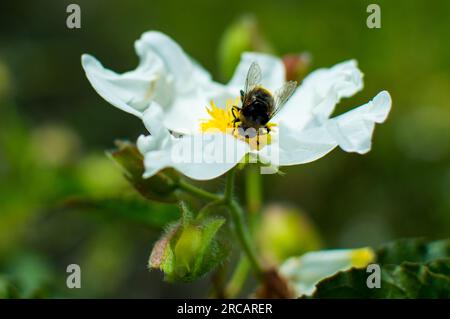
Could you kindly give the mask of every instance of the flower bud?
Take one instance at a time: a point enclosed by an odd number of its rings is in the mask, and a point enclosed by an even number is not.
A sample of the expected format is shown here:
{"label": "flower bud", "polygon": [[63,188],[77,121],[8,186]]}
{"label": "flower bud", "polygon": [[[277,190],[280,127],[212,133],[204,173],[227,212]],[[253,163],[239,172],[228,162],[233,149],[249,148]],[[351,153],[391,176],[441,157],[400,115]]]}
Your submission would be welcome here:
{"label": "flower bud", "polygon": [[187,273],[193,269],[197,254],[201,246],[202,238],[202,232],[200,228],[196,226],[192,225],[186,225],[182,230],[174,249],[175,254],[176,266],[175,270],[178,276],[183,276]]}
{"label": "flower bud", "polygon": [[112,162],[100,152],[99,154],[91,154],[84,157],[77,166],[76,171],[77,172],[76,176],[80,184],[87,194],[98,196],[115,195],[127,186],[126,182]]}
{"label": "flower bud", "polygon": [[255,17],[250,15],[245,15],[229,26],[225,31],[221,39],[219,47],[219,60],[221,73],[224,79],[230,79],[240,59],[242,52],[251,51],[271,53],[273,50],[271,46],[262,33]]}
{"label": "flower bud", "polygon": [[268,262],[277,264],[292,256],[297,256],[311,250],[316,250],[320,248],[321,244],[320,236],[315,228],[305,215],[304,213],[297,209],[278,205],[270,205],[264,211],[258,234],[259,243],[261,251],[264,257]]}
{"label": "flower bud", "polygon": [[311,63],[311,57],[309,53],[305,52],[299,54],[288,54],[283,57],[283,62],[285,66],[286,72],[286,80],[288,81],[292,80],[300,83],[306,75],[309,70]]}
{"label": "flower bud", "polygon": [[59,124],[46,124],[33,130],[31,134],[31,151],[39,163],[51,167],[61,167],[71,163],[79,157],[81,149],[81,143],[77,134],[66,126]]}
{"label": "flower bud", "polygon": [[154,246],[149,261],[149,265],[150,269],[159,269],[164,272],[165,280],[172,281],[190,282],[202,276],[221,263],[227,257],[229,250],[227,246],[216,238],[218,231],[226,220],[220,217],[216,217],[199,220],[193,220],[191,214],[184,205],[181,205],[183,216],[180,221],[170,227],[162,237]]}

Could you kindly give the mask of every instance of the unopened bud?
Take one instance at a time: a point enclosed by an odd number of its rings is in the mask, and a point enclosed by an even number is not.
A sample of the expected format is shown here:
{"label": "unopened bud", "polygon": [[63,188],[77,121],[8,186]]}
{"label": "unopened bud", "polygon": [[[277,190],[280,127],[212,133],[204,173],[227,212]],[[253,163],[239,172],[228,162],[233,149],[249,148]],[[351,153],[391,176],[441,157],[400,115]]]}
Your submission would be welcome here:
{"label": "unopened bud", "polygon": [[311,56],[308,52],[304,52],[300,54],[289,54],[284,56],[283,59],[286,71],[286,80],[288,81],[292,80],[296,81],[300,83],[306,75],[309,70],[311,63]]}
{"label": "unopened bud", "polygon": [[264,210],[260,228],[258,233],[261,250],[264,257],[268,262],[277,264],[292,256],[298,256],[308,251],[320,249],[321,244],[320,236],[314,226],[304,213],[297,209],[280,205],[271,205]]}

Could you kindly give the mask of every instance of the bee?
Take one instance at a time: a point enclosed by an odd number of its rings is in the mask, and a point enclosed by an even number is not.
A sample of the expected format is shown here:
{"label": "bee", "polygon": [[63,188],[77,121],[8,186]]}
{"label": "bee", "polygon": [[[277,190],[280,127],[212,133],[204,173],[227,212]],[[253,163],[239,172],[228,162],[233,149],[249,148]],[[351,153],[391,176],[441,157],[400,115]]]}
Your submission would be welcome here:
{"label": "bee", "polygon": [[232,114],[234,118],[233,125],[237,128],[240,135],[247,138],[259,137],[261,131],[268,133],[270,132],[270,128],[267,124],[279,111],[295,90],[297,86],[297,81],[291,81],[287,82],[273,94],[260,85],[262,76],[260,66],[254,61],[249,68],[246,79],[244,90],[240,90],[241,103],[241,107],[237,106],[232,106]]}

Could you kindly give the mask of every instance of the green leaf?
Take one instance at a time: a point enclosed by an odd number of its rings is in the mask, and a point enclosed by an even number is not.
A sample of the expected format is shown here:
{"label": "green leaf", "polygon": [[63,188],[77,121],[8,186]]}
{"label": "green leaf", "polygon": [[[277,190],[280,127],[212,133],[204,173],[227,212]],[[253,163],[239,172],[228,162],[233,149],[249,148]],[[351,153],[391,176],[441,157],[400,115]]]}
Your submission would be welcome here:
{"label": "green leaf", "polygon": [[192,220],[192,214],[182,205],[183,215],[181,220],[169,227],[161,238],[154,246],[149,261],[149,268],[154,269],[159,269],[164,272],[166,281],[174,281],[189,282],[203,276],[225,260],[229,252],[229,247],[216,238],[219,230],[226,220],[221,217],[213,217],[201,220]]}
{"label": "green leaf", "polygon": [[46,296],[53,281],[53,272],[49,263],[46,259],[41,256],[34,253],[21,253],[11,258],[6,267],[8,275],[8,279],[10,279],[9,286],[9,293],[14,293],[13,287],[16,287],[17,296],[21,298],[37,298]]}
{"label": "green leaf", "polygon": [[405,261],[416,262],[426,262],[437,259],[450,257],[450,239],[444,240],[428,242],[424,239],[401,239],[381,246],[376,252],[377,258],[377,262],[381,264],[398,264]]}
{"label": "green leaf", "polygon": [[122,141],[116,141],[117,149],[107,153],[124,171],[124,175],[140,194],[149,199],[164,202],[176,202],[177,200],[175,193],[179,176],[173,169],[164,169],[152,177],[144,179],[142,176],[145,170],[144,166],[143,157],[135,145],[131,143]]}
{"label": "green leaf", "polygon": [[365,269],[353,269],[339,273],[322,281],[316,286],[316,290],[311,298],[450,298],[450,258],[430,262],[425,264],[406,262],[396,265],[386,265],[381,267],[381,288],[368,288],[366,281],[369,274]]}
{"label": "green leaf", "polygon": [[338,249],[309,252],[298,257],[292,257],[288,259],[280,266],[279,271],[282,276],[286,279],[294,292],[297,296],[310,295],[314,292],[316,284],[324,279],[333,275],[340,271],[345,271],[354,268],[366,268],[368,264],[372,263],[375,259],[375,254],[372,248],[367,247],[356,249]]}
{"label": "green leaf", "polygon": [[381,273],[381,287],[369,289],[367,285],[367,279],[371,273],[366,272],[366,269],[352,269],[340,272],[319,282],[312,297],[317,298],[450,298],[450,240],[444,240],[429,242],[423,239],[402,239],[382,246],[376,250],[376,263],[380,265]]}
{"label": "green leaf", "polygon": [[64,208],[75,209],[85,211],[94,212],[102,217],[119,219],[134,222],[157,229],[162,229],[179,218],[180,214],[179,210],[173,205],[150,203],[140,198],[132,197],[124,197],[120,198],[98,198],[94,199],[90,198],[72,198],[64,203]]}

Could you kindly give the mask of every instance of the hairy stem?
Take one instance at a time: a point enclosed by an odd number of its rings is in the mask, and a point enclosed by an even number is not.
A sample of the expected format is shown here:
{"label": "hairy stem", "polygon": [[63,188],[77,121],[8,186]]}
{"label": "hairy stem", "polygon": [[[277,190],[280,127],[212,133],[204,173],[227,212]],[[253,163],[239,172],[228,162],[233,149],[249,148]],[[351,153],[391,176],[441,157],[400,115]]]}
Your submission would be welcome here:
{"label": "hairy stem", "polygon": [[[260,173],[257,165],[248,165],[246,172],[246,201],[249,223],[250,232],[253,236],[255,225],[261,211],[262,203],[262,182]],[[229,281],[226,288],[226,293],[227,297],[232,298],[238,295],[240,292],[247,279],[248,274],[250,270],[250,265],[246,255],[241,255],[241,256]]]}
{"label": "hairy stem", "polygon": [[252,220],[254,216],[260,214],[262,203],[262,183],[261,176],[258,165],[248,165],[246,172],[246,198],[247,210]]}
{"label": "hairy stem", "polygon": [[228,298],[235,298],[241,291],[247,279],[248,274],[250,269],[250,263],[245,255],[241,255],[239,260],[237,264],[225,289],[225,296]]}
{"label": "hairy stem", "polygon": [[213,200],[215,201],[220,200],[224,197],[221,195],[212,193],[193,185],[188,183],[188,182],[182,180],[178,182],[178,187],[185,192],[200,198],[207,200]]}
{"label": "hairy stem", "polygon": [[262,267],[259,262],[256,256],[254,247],[252,246],[252,242],[249,230],[246,226],[244,221],[242,208],[240,206],[237,202],[233,200],[230,204],[227,205],[230,211],[231,215],[235,228],[236,234],[244,252],[250,263],[255,274],[258,279],[261,278],[263,271]]}
{"label": "hairy stem", "polygon": [[233,195],[235,179],[235,169],[232,169],[227,175],[225,190],[224,195],[224,200],[225,204],[230,205],[233,200]]}

